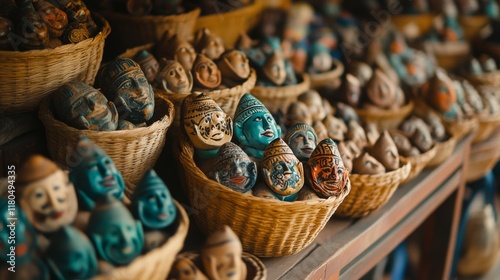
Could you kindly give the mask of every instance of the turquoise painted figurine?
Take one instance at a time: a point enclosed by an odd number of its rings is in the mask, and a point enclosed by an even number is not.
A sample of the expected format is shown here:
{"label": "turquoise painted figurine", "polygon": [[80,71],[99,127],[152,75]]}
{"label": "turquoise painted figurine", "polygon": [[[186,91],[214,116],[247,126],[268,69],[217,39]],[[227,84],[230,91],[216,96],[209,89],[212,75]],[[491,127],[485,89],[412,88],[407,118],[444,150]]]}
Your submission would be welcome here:
{"label": "turquoise painted figurine", "polygon": [[296,157],[302,162],[307,162],[316,146],[318,143],[318,138],[315,131],[313,127],[307,124],[303,123],[297,123],[288,129],[284,137],[284,141],[286,142],[293,152]]}
{"label": "turquoise painted figurine", "polygon": [[439,71],[434,75],[429,82],[429,87],[425,97],[427,103],[441,114],[447,119],[457,119],[461,118],[462,112],[459,107],[457,103],[457,97],[454,84],[453,84],[452,80],[448,77],[446,73]]}
{"label": "turquoise painted figurine", "polygon": [[77,229],[71,226],[65,226],[53,234],[50,238],[51,242],[45,253],[47,263],[56,279],[60,280],[83,279],[90,279],[98,273],[97,257],[94,248],[86,235]]}
{"label": "turquoise painted figurine", "polygon": [[223,144],[216,155],[212,171],[210,177],[221,184],[228,187],[237,192],[245,193],[252,189],[257,180],[257,166],[240,147],[232,142],[228,142]]}
{"label": "turquoise painted figurine", "polygon": [[345,195],[350,191],[348,181],[349,170],[345,167],[337,146],[333,140],[328,138],[321,141],[316,147],[308,161],[309,171],[307,175],[308,183],[312,188],[320,197],[327,198],[333,196],[338,197],[342,195]]}
{"label": "turquoise painted figurine", "polygon": [[82,82],[69,82],[60,87],[52,96],[52,101],[58,118],[66,124],[78,129],[86,129],[100,131],[109,131],[116,130],[118,123],[118,113],[114,104],[110,101],[98,90]]}
{"label": "turquoise painted figurine", "polygon": [[176,60],[167,60],[163,57],[160,61],[160,69],[155,79],[157,86],[164,89],[168,94],[190,94],[193,86],[193,79],[192,75],[190,71],[186,71],[184,67]]}
{"label": "turquoise painted figurine", "polygon": [[281,129],[277,124],[271,113],[269,111],[260,101],[250,94],[244,94],[238,104],[235,114],[235,118],[234,128],[235,134],[243,150],[251,157],[260,161],[268,144],[275,139],[281,137]]}
{"label": "turquoise painted figurine", "polygon": [[70,164],[71,170],[69,176],[71,181],[75,184],[78,196],[78,200],[80,205],[80,210],[89,211],[93,209],[98,199],[110,194],[121,200],[124,195],[125,185],[121,174],[116,168],[112,160],[104,151],[85,136],[81,136],[75,148],[78,153],[77,158],[74,163]]}
{"label": "turquoise painted figurine", "polygon": [[298,159],[288,145],[281,138],[277,138],[270,143],[265,150],[262,160],[262,172],[263,178],[267,185],[273,192],[274,195],[280,200],[287,201],[291,201],[295,200],[300,190],[304,184],[304,172],[302,163]]}
{"label": "turquoise painted figurine", "polygon": [[195,155],[200,159],[207,159],[214,158],[217,153],[219,148],[225,143],[231,141],[233,134],[233,124],[232,120],[220,107],[214,100],[204,93],[197,94],[192,94],[183,100],[181,116],[184,126],[184,130],[190,141],[193,145],[195,149]]}
{"label": "turquoise painted figurine", "polygon": [[115,104],[118,111],[120,119],[124,119],[136,124],[148,121],[153,116],[155,104],[154,101],[154,92],[152,88],[140,67],[136,62],[128,58],[118,58],[101,68],[97,75],[96,82],[97,86],[101,88],[105,96]]}
{"label": "turquoise painted figurine", "polygon": [[110,264],[115,266],[119,266],[128,264],[141,254],[144,244],[144,238],[142,225],[140,221],[134,219],[132,215],[123,203],[110,194],[98,201],[91,214],[87,229],[87,234],[91,241],[99,257]]}
{"label": "turquoise painted figurine", "polygon": [[137,185],[131,197],[131,203],[130,208],[135,218],[141,221],[144,227],[148,229],[163,229],[173,224],[177,216],[177,208],[171,195],[166,185],[158,176],[154,170],[149,170]]}
{"label": "turquoise painted figurine", "polygon": [[156,75],[158,74],[159,68],[159,64],[155,57],[149,52],[146,50],[142,50],[135,55],[133,59],[140,65],[140,67],[149,83],[152,83],[155,79]]}
{"label": "turquoise painted figurine", "polygon": [[16,181],[16,192],[19,197],[19,204],[27,218],[36,230],[45,233],[51,233],[66,225],[72,224],[77,213],[78,205],[75,189],[67,174],[62,170],[52,161],[40,155],[32,155],[24,164],[17,174]]}
{"label": "turquoise painted figurine", "polygon": [[330,50],[324,45],[319,43],[315,43],[310,49],[308,54],[307,63],[307,69],[310,74],[323,73],[331,70],[333,63],[333,59],[330,54]]}

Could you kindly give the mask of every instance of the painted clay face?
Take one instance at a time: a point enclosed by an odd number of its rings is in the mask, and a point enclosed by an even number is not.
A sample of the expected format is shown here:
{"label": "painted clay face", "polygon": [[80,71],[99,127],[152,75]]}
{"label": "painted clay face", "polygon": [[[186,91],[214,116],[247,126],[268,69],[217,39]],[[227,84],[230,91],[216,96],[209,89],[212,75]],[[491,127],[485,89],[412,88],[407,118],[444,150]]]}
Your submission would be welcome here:
{"label": "painted clay face", "polygon": [[172,270],[171,274],[173,279],[180,280],[209,280],[196,266],[190,259],[183,257],[178,257],[172,266]]}
{"label": "painted clay face", "polygon": [[278,86],[282,85],[285,81],[287,77],[287,72],[283,56],[280,53],[276,52],[269,56],[262,67],[262,71],[265,77],[273,83]]}
{"label": "painted clay face", "polygon": [[261,159],[265,149],[270,142],[281,136],[281,130],[272,115],[264,105],[256,98],[249,94],[244,94],[240,100],[235,113],[235,125],[234,127],[236,136],[241,144],[243,149],[250,157]]}
{"label": "painted clay face", "polygon": [[257,168],[256,163],[250,160],[250,159],[239,146],[231,142],[226,142],[219,150],[215,158],[214,166],[213,179],[218,182],[238,192],[244,193],[250,190],[255,185],[257,177]]}
{"label": "painted clay face", "polygon": [[439,111],[443,113],[450,111],[453,107],[457,100],[455,90],[453,84],[449,78],[444,73],[438,72],[430,81],[431,85],[427,97],[429,102],[432,107]]}
{"label": "painted clay face", "polygon": [[325,125],[328,131],[328,136],[334,140],[339,141],[343,141],[344,139],[344,134],[346,134],[348,130],[346,124],[340,119],[334,117],[330,115],[327,115],[323,122]]}
{"label": "painted clay face", "polygon": [[345,166],[350,173],[352,170],[352,163],[354,159],[354,156],[350,150],[350,148],[349,150],[343,141],[341,142],[339,142],[338,147],[339,153]]}
{"label": "painted clay face", "polygon": [[51,241],[46,253],[49,265],[54,273],[58,276],[59,279],[90,279],[98,273],[97,264],[97,259],[95,251],[90,241],[87,236],[72,226],[66,226],[52,235],[51,237]]}
{"label": "painted clay face", "polygon": [[347,184],[349,171],[345,167],[336,144],[332,139],[327,138],[320,142],[312,154],[308,162],[310,173],[308,177],[308,183],[316,192],[320,196],[326,198],[332,196],[339,196],[345,192],[344,188]]}
{"label": "painted clay face", "polygon": [[136,221],[121,201],[118,201],[115,197],[108,195],[97,203],[91,214],[87,229],[87,234],[92,242],[100,258],[113,265],[125,265],[129,263],[141,253],[144,243],[143,230],[140,221]]}
{"label": "painted clay face", "polygon": [[248,78],[250,74],[249,60],[243,52],[236,50],[233,50],[223,53],[217,65],[220,70],[222,74],[222,78],[226,86],[232,86],[238,84],[238,82],[241,82]]}
{"label": "painted clay face", "polygon": [[184,123],[184,128],[186,133],[196,149],[204,150],[217,149],[225,143],[231,140],[233,133],[233,126],[232,119],[228,116],[225,113],[213,99],[203,93],[198,95],[193,94],[185,98],[182,109],[182,115]]}
{"label": "painted clay face", "polygon": [[378,131],[377,125],[373,122],[367,122],[364,128],[366,136],[368,143],[369,146],[373,146],[379,137],[380,135]]}
{"label": "painted clay face", "polygon": [[443,141],[446,137],[446,131],[444,126],[441,120],[437,114],[435,112],[431,111],[432,112],[426,112],[425,116],[425,121],[430,127],[432,137],[438,141]]}
{"label": "painted clay face", "polygon": [[104,95],[96,89],[82,82],[69,82],[58,89],[53,96],[53,102],[59,119],[71,126],[80,129],[86,129],[102,131],[111,131],[117,129],[118,119],[118,113],[114,104],[106,99]]}
{"label": "painted clay face", "polygon": [[360,102],[361,90],[361,84],[358,78],[350,74],[347,74],[344,83],[343,88],[343,92],[344,98],[347,104],[351,106],[356,107],[358,106]]}
{"label": "painted clay face", "polygon": [[140,123],[148,121],[153,115],[154,111],[154,93],[152,88],[138,64],[132,60],[127,58],[117,58],[98,72],[98,79],[99,85],[102,89],[106,97],[114,102],[118,110],[121,119],[125,119],[134,123]]}
{"label": "painted clay face", "polygon": [[95,22],[92,20],[90,11],[86,6],[84,2],[80,0],[58,0],[61,4],[62,9],[67,15],[70,22],[75,21],[80,23],[84,23],[88,26],[92,33],[96,27]]}
{"label": "painted clay face", "polygon": [[183,66],[179,62],[172,60],[163,60],[161,69],[156,78],[157,78],[158,83],[162,85],[164,90],[177,94],[187,94],[191,91],[193,84],[193,80],[191,72],[185,70]]}
{"label": "painted clay face", "polygon": [[[16,264],[21,265],[31,260],[33,252],[37,249],[37,238],[35,230],[19,207],[16,205],[9,204],[7,199],[0,197],[0,260],[5,261],[9,260],[7,255],[10,251],[9,239],[11,228],[7,226],[11,225],[11,218],[16,218],[15,227],[15,244]],[[15,206],[15,210],[11,210],[13,206]]]}
{"label": "painted clay face", "polygon": [[42,19],[39,14],[33,11],[34,12],[29,12],[23,15],[23,21],[26,20],[27,25],[23,24],[22,26],[28,26],[25,31],[21,30],[20,31],[24,40],[23,39],[23,43],[26,47],[30,49],[43,48],[43,46],[47,45],[49,41],[49,31],[46,23]]}
{"label": "painted clay face", "polygon": [[134,58],[134,59],[140,66],[140,67],[149,83],[153,82],[159,70],[159,64],[155,57],[152,54],[145,50],[141,50]]}
{"label": "painted clay face", "polygon": [[388,172],[399,168],[399,156],[397,147],[392,138],[386,130],[380,136],[371,150],[373,157],[377,159],[385,168]]}
{"label": "painted clay face", "polygon": [[296,125],[294,124],[300,123],[304,123],[310,125],[312,125],[313,122],[311,113],[305,103],[297,101],[295,101],[288,107],[286,119],[289,126]]}
{"label": "painted clay face", "polygon": [[69,175],[72,182],[75,182],[81,209],[86,210],[91,210],[94,206],[96,201],[108,194],[112,194],[118,199],[122,200],[125,186],[121,173],[117,170],[111,158],[100,148],[84,136],[81,136],[75,150],[78,152],[78,157]]}
{"label": "painted clay face", "polygon": [[173,199],[166,185],[158,176],[154,170],[149,170],[138,184],[131,197],[131,209],[134,216],[140,220],[145,227],[152,229],[162,229],[172,225],[176,218],[177,214],[177,209]]}
{"label": "painted clay face", "polygon": [[56,7],[49,2],[44,0],[40,0],[33,3],[35,8],[40,15],[42,19],[46,24],[48,28],[49,34],[51,38],[56,38],[60,37],[63,33],[68,23],[68,19],[66,13]]}
{"label": "painted clay face", "polygon": [[347,139],[355,142],[357,147],[361,148],[360,149],[364,148],[367,144],[368,143],[364,129],[361,126],[358,122],[352,121],[351,121],[348,126]]}
{"label": "painted clay face", "polygon": [[196,53],[194,49],[190,43],[186,41],[178,40],[177,42],[177,46],[175,50],[175,53],[174,58],[183,66],[186,71],[191,71],[193,65],[196,58]]}
{"label": "painted clay face", "polygon": [[353,158],[356,158],[361,155],[361,149],[357,146],[355,142],[351,140],[347,140],[349,141],[344,141],[346,148],[350,151],[353,156]]}
{"label": "painted clay face", "polygon": [[314,129],[318,138],[318,141],[328,138],[328,131],[326,127],[323,122],[319,121],[314,121],[312,125],[312,126]]}
{"label": "painted clay face", "polygon": [[433,147],[434,143],[434,142],[431,135],[429,129],[417,128],[410,138],[410,140],[421,152],[425,152],[429,150]]}
{"label": "painted clay face", "polygon": [[413,147],[410,141],[404,134],[400,132],[395,130],[390,130],[390,134],[397,148],[399,153],[403,156],[407,157],[411,155]]}
{"label": "painted clay face", "polygon": [[195,35],[196,41],[195,45],[198,52],[206,56],[212,60],[218,59],[225,49],[221,38],[210,32],[207,28],[200,29]]}
{"label": "painted clay face", "polygon": [[361,156],[357,157],[353,162],[353,169],[352,173],[357,174],[365,174],[372,175],[381,174],[385,173],[385,169],[383,165],[373,157],[367,153],[365,151]]}
{"label": "painted clay face", "polygon": [[310,90],[305,93],[301,94],[298,98],[298,100],[306,104],[311,112],[312,112],[312,116],[314,121],[322,121],[326,116],[326,112],[323,106],[323,102],[321,97],[319,93],[313,90]]}
{"label": "painted clay face", "polygon": [[264,153],[262,160],[262,168],[264,180],[270,189],[277,194],[283,196],[289,196],[298,193],[304,184],[304,173],[302,164],[293,153],[293,152],[281,138],[277,138],[269,144]]}
{"label": "painted clay face", "polygon": [[27,160],[18,174],[17,183],[21,185],[20,190],[21,194],[20,205],[30,222],[38,231],[45,232],[53,232],[66,225],[71,224],[74,220],[77,212],[78,206],[75,190],[73,185],[65,172],[60,169],[51,161],[39,155],[34,155]]}
{"label": "painted clay face", "polygon": [[238,238],[232,230],[228,226],[224,226],[224,228],[211,234],[207,239],[201,251],[201,256],[202,262],[208,277],[211,279],[230,280],[228,279],[241,280],[246,279],[247,271],[246,265],[242,260],[242,245]]}
{"label": "painted clay face", "polygon": [[217,66],[212,60],[205,56],[200,53],[196,58],[193,66],[192,73],[194,80],[194,85],[199,88],[206,89],[213,89],[217,87],[221,84],[222,77],[220,72]]}
{"label": "painted clay face", "polygon": [[381,108],[387,108],[391,106],[394,102],[396,98],[396,86],[381,70],[376,70],[373,76],[368,83],[366,89],[368,100],[373,104]]}
{"label": "painted clay face", "polygon": [[307,161],[310,157],[318,142],[317,136],[314,130],[310,125],[302,123],[298,123],[288,129],[284,139],[293,152],[296,157],[302,162]]}
{"label": "painted clay face", "polygon": [[360,62],[354,62],[349,65],[348,72],[358,79],[360,82],[360,87],[364,87],[368,81],[372,78],[373,74],[373,70],[372,69],[368,64]]}
{"label": "painted clay face", "polygon": [[411,135],[418,129],[428,129],[426,123],[420,118],[416,116],[412,116],[403,121],[400,125],[400,130],[404,132],[407,135]]}

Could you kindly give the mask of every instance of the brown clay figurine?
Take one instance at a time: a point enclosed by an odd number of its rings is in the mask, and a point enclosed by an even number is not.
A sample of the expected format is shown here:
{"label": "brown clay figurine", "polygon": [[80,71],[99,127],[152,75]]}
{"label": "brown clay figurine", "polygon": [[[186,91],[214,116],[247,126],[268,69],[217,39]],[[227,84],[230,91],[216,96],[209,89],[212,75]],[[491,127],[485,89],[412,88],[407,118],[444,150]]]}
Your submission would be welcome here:
{"label": "brown clay figurine", "polygon": [[83,1],[79,0],[55,0],[61,5],[59,6],[67,15],[69,23],[65,31],[61,37],[61,40],[66,43],[77,43],[86,39],[93,37],[97,31],[98,27],[92,18],[89,10],[86,6]]}
{"label": "brown clay figurine", "polygon": [[361,125],[358,122],[354,121],[350,121],[348,127],[348,131],[346,136],[347,140],[351,140],[355,142],[357,147],[361,149],[362,149],[367,146],[368,141],[364,130]]}
{"label": "brown clay figurine", "polygon": [[302,162],[304,162],[308,160],[316,146],[318,142],[317,136],[314,130],[310,125],[303,123],[298,123],[288,129],[285,135],[284,140],[289,146],[292,150],[296,157]]}
{"label": "brown clay figurine", "polygon": [[342,86],[342,93],[344,102],[353,107],[358,107],[359,103],[360,103],[361,91],[361,83],[359,79],[353,75],[351,74],[347,74]]}
{"label": "brown clay figurine", "polygon": [[410,140],[414,146],[418,148],[421,152],[425,152],[431,149],[434,145],[434,141],[428,128],[422,128],[418,127],[420,128],[415,129],[414,133],[411,135]]}
{"label": "brown clay figurine", "polygon": [[352,173],[355,174],[365,174],[372,175],[381,174],[385,173],[385,169],[383,165],[373,157],[366,152],[364,152],[361,156],[357,157],[353,162],[353,169]]}
{"label": "brown clay figurine", "polygon": [[359,118],[354,108],[344,103],[340,102],[335,104],[335,112],[334,116],[341,119],[347,124],[348,124],[353,120],[357,122],[359,122]]}
{"label": "brown clay figurine", "polygon": [[359,80],[361,88],[362,87],[364,87],[372,77],[373,75],[373,71],[371,67],[367,64],[362,62],[354,62],[349,64],[347,72],[351,74]]}
{"label": "brown clay figurine", "polygon": [[333,196],[338,197],[350,191],[349,189],[345,189],[348,185],[348,176],[349,172],[345,167],[341,157],[337,146],[330,137],[321,141],[316,147],[308,161],[309,171],[310,172],[307,177],[309,184],[319,196],[326,198]]}
{"label": "brown clay figurine", "polygon": [[42,20],[46,23],[50,37],[51,38],[59,38],[63,33],[68,23],[68,19],[66,13],[61,10],[48,1],[42,0],[34,0],[33,4],[37,12],[41,16]]}
{"label": "brown clay figurine", "polygon": [[156,77],[156,81],[158,85],[164,89],[167,93],[178,94],[189,94],[193,86],[193,78],[191,72],[184,69],[180,63],[174,60],[167,60],[163,58],[161,61],[161,66],[159,71]]}
{"label": "brown clay figurine", "polygon": [[247,269],[246,265],[242,260],[242,246],[240,241],[236,235],[230,227],[224,225],[223,229],[214,232],[208,237],[201,251],[201,258],[205,271],[210,279],[224,279],[245,280],[247,275]]}
{"label": "brown clay figurine", "polygon": [[332,115],[327,115],[323,122],[328,131],[328,136],[334,140],[337,141],[342,141],[344,140],[344,136],[348,131],[348,129],[345,123],[341,119],[333,117]]}
{"label": "brown clay figurine", "polygon": [[293,201],[304,184],[304,172],[302,163],[298,159],[290,148],[281,138],[277,138],[270,143],[265,150],[262,160],[262,172],[264,180],[268,186],[280,200],[289,201]]}
{"label": "brown clay figurine", "polygon": [[39,49],[43,49],[49,42],[49,33],[47,24],[43,20],[40,15],[36,11],[31,1],[20,1],[21,5],[18,4],[20,15],[23,21],[23,24],[17,24],[15,30],[17,35],[21,36],[21,47],[26,50]]}
{"label": "brown clay figurine", "polygon": [[310,90],[298,96],[298,100],[306,104],[311,112],[312,113],[313,121],[323,121],[323,120],[326,116],[326,112],[323,106],[323,101],[320,95],[317,91],[311,90]]}
{"label": "brown clay figurine", "polygon": [[214,60],[218,59],[225,49],[221,38],[212,33],[208,28],[202,28],[196,32],[195,37],[195,41],[194,45],[197,52],[202,54],[208,57],[209,59]]}
{"label": "brown clay figurine", "polygon": [[52,161],[40,155],[33,155],[27,160],[18,173],[16,179],[17,189],[20,193],[19,202],[21,208],[32,225],[40,232],[48,233],[56,231],[62,227],[73,223],[78,209],[78,204],[75,189],[67,174],[63,171]]}
{"label": "brown clay figurine", "polygon": [[219,148],[225,143],[231,140],[233,133],[233,125],[232,120],[220,107],[215,101],[202,92],[200,95],[193,94],[185,98],[182,107],[182,120],[184,124],[184,129],[191,142],[195,148],[196,155],[203,159],[214,158],[217,153]]}
{"label": "brown clay figurine", "polygon": [[378,130],[377,125],[373,122],[366,122],[364,126],[364,128],[366,136],[368,143],[369,146],[373,146],[377,140],[379,138],[380,134]]}
{"label": "brown clay figurine", "polygon": [[351,172],[353,167],[352,165],[353,165],[354,156],[351,151],[346,145],[345,142],[341,141],[343,142],[339,142],[338,147],[339,153],[345,166],[349,172]]}
{"label": "brown clay figurine", "polygon": [[362,151],[357,145],[354,141],[350,140],[346,141],[344,141],[346,147],[351,153],[353,155],[353,159],[358,157],[361,155]]}
{"label": "brown clay figurine", "polygon": [[210,89],[214,89],[218,87],[221,83],[222,79],[221,73],[216,64],[210,59],[206,56],[202,54],[198,54],[192,68],[192,73],[195,87],[202,90]]}
{"label": "brown clay figurine", "polygon": [[[384,109],[390,109],[395,103],[397,95],[397,87],[382,71],[377,69],[372,77],[368,83],[366,87],[366,91],[367,101],[369,103],[364,105],[372,105],[377,108]],[[368,107],[372,109],[372,106]]]}
{"label": "brown clay figurine", "polygon": [[217,65],[222,75],[222,82],[226,87],[231,87],[242,84],[250,75],[250,71],[249,60],[243,52],[234,49],[225,52],[222,54],[217,63]]}
{"label": "brown clay figurine", "polygon": [[314,129],[318,138],[318,141],[322,141],[324,139],[328,138],[328,131],[326,127],[322,121],[314,121],[312,125],[312,126]]}
{"label": "brown clay figurine", "polygon": [[396,130],[392,130],[389,132],[394,141],[399,153],[400,154],[405,157],[410,157],[415,156],[420,154],[420,151],[415,147],[413,147],[409,139],[401,132]]}
{"label": "brown clay figurine", "polygon": [[166,58],[170,60],[176,60],[183,66],[186,71],[191,71],[194,62],[196,58],[196,52],[192,45],[188,41],[181,38],[176,34],[171,36],[171,34],[166,31],[156,50],[156,57],[162,58]]}
{"label": "brown clay figurine", "polygon": [[200,270],[189,258],[183,257],[177,257],[172,267],[172,271],[170,273],[169,280],[209,280]]}
{"label": "brown clay figurine", "polygon": [[309,109],[305,103],[298,101],[294,101],[288,108],[286,118],[288,126],[290,126],[294,125],[298,123],[304,123],[310,125],[312,125],[313,122],[312,115]]}
{"label": "brown clay figurine", "polygon": [[395,170],[399,168],[399,155],[397,147],[389,133],[387,131],[383,131],[373,147],[370,149],[373,156],[376,159],[384,166],[387,171],[391,171]]}
{"label": "brown clay figurine", "polygon": [[143,50],[141,51],[135,55],[134,59],[140,66],[145,75],[148,82],[152,83],[154,80],[159,70],[159,64],[155,57],[149,52],[147,50]]}

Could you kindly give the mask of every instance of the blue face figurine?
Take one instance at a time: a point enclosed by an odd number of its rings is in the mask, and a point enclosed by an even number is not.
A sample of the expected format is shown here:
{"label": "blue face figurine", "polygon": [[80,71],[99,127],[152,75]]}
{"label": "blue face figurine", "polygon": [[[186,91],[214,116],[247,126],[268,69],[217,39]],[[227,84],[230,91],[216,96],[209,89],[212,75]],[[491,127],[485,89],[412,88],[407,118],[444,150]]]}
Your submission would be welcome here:
{"label": "blue face figurine", "polygon": [[129,264],[141,253],[144,245],[144,239],[142,226],[140,221],[135,220],[123,203],[111,195],[108,195],[98,202],[92,212],[90,217],[87,229],[87,234],[92,242],[100,258],[113,265],[117,266]]}
{"label": "blue face figurine", "polygon": [[275,139],[281,137],[281,130],[273,117],[266,107],[256,98],[249,94],[244,94],[240,100],[236,110],[234,130],[237,138],[240,143],[242,148],[248,155],[257,159],[261,159],[268,144]]}
{"label": "blue face figurine", "polygon": [[142,123],[147,121],[153,116],[155,104],[154,103],[154,94],[153,90],[140,66],[136,62],[131,59],[125,58],[117,58],[102,68],[97,75],[96,82],[101,88],[105,96],[115,104],[118,110],[120,119],[124,119],[136,123]]}
{"label": "blue face figurine", "polygon": [[88,237],[77,229],[71,226],[65,226],[51,236],[51,242],[46,252],[47,262],[57,279],[62,280],[69,279],[89,279],[96,275],[98,271],[97,266],[97,259],[95,251]]}
{"label": "blue face figurine", "polygon": [[80,160],[70,172],[70,179],[75,185],[81,210],[91,210],[94,206],[96,201],[100,198],[110,194],[121,200],[123,197],[125,186],[123,179],[120,173],[116,168],[111,158],[99,147],[84,136],[81,136],[76,148]]}
{"label": "blue face figurine", "polygon": [[[31,260],[33,252],[37,249],[37,239],[35,230],[29,222],[19,206],[16,204],[10,204],[7,199],[0,197],[0,260],[5,261],[10,261],[10,255],[14,255],[16,264],[20,265]],[[15,239],[9,238],[13,229],[15,233]],[[16,248],[13,252],[10,250],[12,246]],[[15,227],[11,225],[14,223]]]}
{"label": "blue face figurine", "polygon": [[164,182],[160,179],[154,170],[150,170],[142,179],[138,184],[131,197],[131,207],[133,215],[141,221],[144,226],[150,229],[162,229],[171,225],[175,220],[177,213],[177,209],[168,189]]}

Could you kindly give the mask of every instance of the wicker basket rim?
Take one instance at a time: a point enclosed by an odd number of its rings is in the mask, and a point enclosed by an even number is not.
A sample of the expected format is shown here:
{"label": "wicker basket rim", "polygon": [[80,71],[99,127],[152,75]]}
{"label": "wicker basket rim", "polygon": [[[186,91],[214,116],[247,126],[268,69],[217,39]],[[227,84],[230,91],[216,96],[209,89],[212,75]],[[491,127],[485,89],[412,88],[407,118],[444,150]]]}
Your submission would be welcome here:
{"label": "wicker basket rim", "polygon": [[409,102],[403,106],[399,108],[390,110],[386,110],[374,111],[376,112],[366,110],[362,108],[354,108],[357,114],[362,117],[371,116],[369,117],[389,118],[393,118],[396,116],[402,116],[407,114],[413,110],[414,106],[414,102],[410,99]]}
{"label": "wicker basket rim", "polygon": [[13,53],[17,59],[30,59],[41,56],[44,57],[50,55],[57,55],[61,53],[73,52],[77,49],[81,48],[85,48],[95,42],[100,42],[110,34],[111,28],[108,22],[104,17],[97,13],[92,13],[92,16],[99,19],[102,23],[102,28],[94,37],[86,39],[82,41],[75,44],[64,44],[53,49],[32,50],[26,51],[6,51],[0,50],[0,57],[4,56],[12,58]]}
{"label": "wicker basket rim", "polygon": [[[192,175],[198,179],[206,183],[207,187],[213,188],[215,191],[223,193],[228,196],[231,197],[235,197],[230,200],[232,201],[249,200],[253,203],[259,203],[266,204],[266,207],[280,207],[282,208],[288,206],[305,205],[309,206],[324,205],[336,204],[342,202],[344,198],[348,193],[338,197],[321,198],[313,200],[295,201],[289,202],[277,200],[273,200],[252,196],[254,195],[245,195],[241,193],[235,191],[209,178],[195,165],[195,169]],[[182,149],[190,151],[188,155],[192,160],[194,153],[194,149],[191,143],[188,142],[184,135],[180,137],[179,148]],[[181,150],[181,154],[183,153]]]}
{"label": "wicker basket rim", "polygon": [[370,175],[368,174],[349,174],[350,178],[358,180],[369,179],[380,179],[378,180],[394,177],[398,175],[399,173],[404,174],[406,173],[406,176],[402,176],[405,178],[400,178],[402,182],[408,175],[410,171],[411,167],[411,163],[409,161],[407,162],[402,162],[402,164],[400,164],[400,168],[397,169],[392,171],[381,174]]}
{"label": "wicker basket rim", "polygon": [[[431,160],[435,155],[439,147],[438,142],[433,143],[433,147],[427,151],[418,155],[410,157],[405,157],[400,155],[400,160],[407,161],[414,160],[418,162],[422,161],[426,161],[427,159]],[[451,136],[450,139],[452,138]]]}
{"label": "wicker basket rim", "polygon": [[429,49],[434,53],[440,55],[452,56],[457,55],[461,55],[469,52],[470,50],[470,45],[466,42],[426,42],[425,41],[424,46]]}
{"label": "wicker basket rim", "polygon": [[257,78],[257,76],[256,72],[254,68],[251,68],[251,71],[249,77],[242,83],[230,88],[219,89],[215,90],[196,90],[192,92],[197,93],[204,93],[212,95],[217,94],[234,93],[235,90],[241,88],[247,88],[247,89],[251,88],[252,83],[254,86]]}
{"label": "wicker basket rim", "polygon": [[293,90],[298,87],[301,87],[307,85],[307,88],[309,88],[310,80],[310,78],[308,74],[304,73],[302,75],[302,81],[296,84],[284,86],[255,86],[252,91],[254,90],[261,91],[266,91],[279,89],[281,91]]}
{"label": "wicker basket rim", "polygon": [[166,123],[167,127],[171,124],[174,117],[175,112],[174,105],[166,98],[158,94],[157,96],[155,93],[155,99],[160,99],[166,103],[168,109],[164,116],[152,123],[146,127],[140,127],[129,130],[102,131],[86,130],[82,130],[72,127],[57,119],[54,115],[51,109],[51,94],[42,101],[38,115],[43,122],[44,126],[57,127],[62,127],[66,130],[75,133],[84,133],[87,135],[93,135],[101,137],[108,137],[129,136],[131,133],[136,134],[143,134],[155,131]]}
{"label": "wicker basket rim", "polygon": [[174,21],[179,21],[184,17],[188,18],[195,17],[197,18],[201,12],[201,9],[198,7],[181,14],[167,15],[155,15],[133,16],[128,14],[107,10],[99,11],[106,16],[110,16],[116,18],[114,19],[119,19],[126,20],[130,22],[136,22],[138,23],[146,21],[154,21],[159,22],[176,20]]}
{"label": "wicker basket rim", "polygon": [[500,113],[496,113],[498,114],[488,115],[490,114],[486,115],[482,114],[477,116],[477,118],[480,124],[483,123],[493,123],[500,122]]}
{"label": "wicker basket rim", "polygon": [[311,80],[317,80],[330,78],[333,79],[339,77],[343,74],[344,70],[344,65],[339,60],[335,59],[333,59],[333,64],[331,70],[328,71],[323,73],[308,73],[310,77]]}

